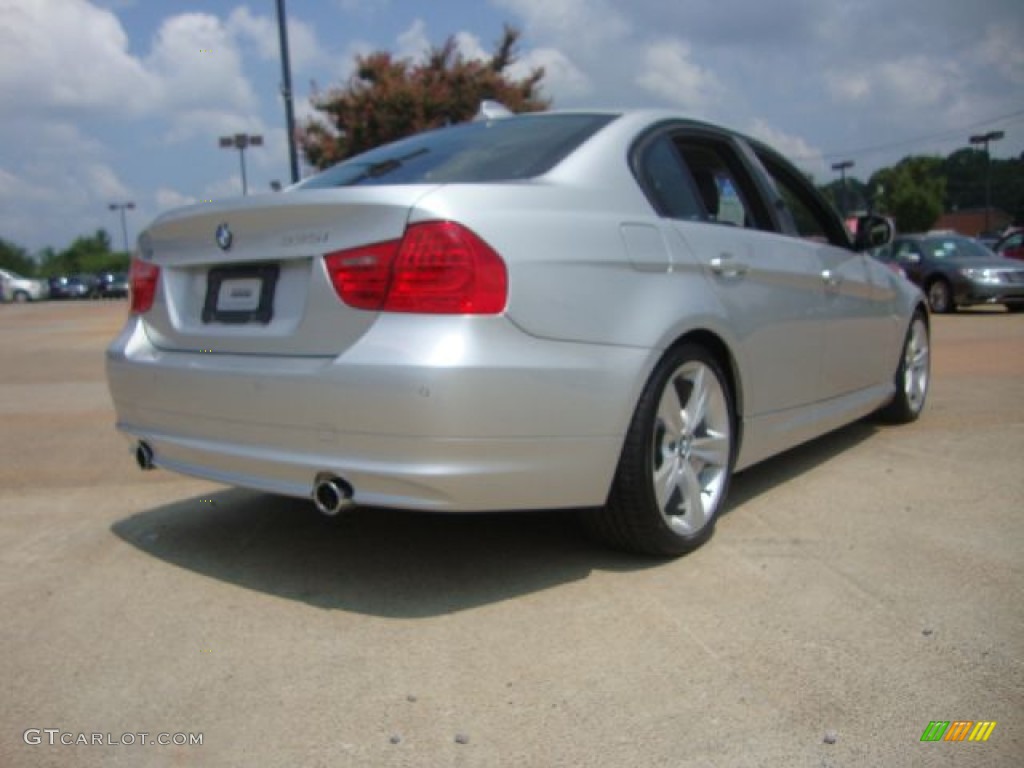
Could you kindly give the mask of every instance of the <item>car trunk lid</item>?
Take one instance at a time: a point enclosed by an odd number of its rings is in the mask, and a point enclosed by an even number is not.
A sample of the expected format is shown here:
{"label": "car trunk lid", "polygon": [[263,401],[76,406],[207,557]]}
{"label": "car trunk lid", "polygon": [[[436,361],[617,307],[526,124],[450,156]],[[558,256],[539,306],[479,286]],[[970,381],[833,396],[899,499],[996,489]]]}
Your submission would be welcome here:
{"label": "car trunk lid", "polygon": [[151,309],[143,315],[146,332],[154,345],[165,350],[259,355],[336,356],[350,346],[372,325],[377,313],[348,307],[336,295],[324,267],[325,253],[401,238],[412,207],[432,186],[396,186],[353,189],[311,190],[239,199],[215,205],[190,207],[161,217],[140,236],[140,256],[161,268],[156,298]]}

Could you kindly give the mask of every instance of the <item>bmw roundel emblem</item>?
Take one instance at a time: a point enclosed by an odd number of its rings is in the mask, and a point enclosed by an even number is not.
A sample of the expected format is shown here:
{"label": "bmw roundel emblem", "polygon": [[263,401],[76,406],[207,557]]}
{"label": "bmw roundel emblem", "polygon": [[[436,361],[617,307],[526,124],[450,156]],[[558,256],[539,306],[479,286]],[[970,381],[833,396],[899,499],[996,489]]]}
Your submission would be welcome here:
{"label": "bmw roundel emblem", "polygon": [[227,223],[226,222],[221,224],[217,227],[215,235],[218,246],[225,251],[230,248],[233,240],[233,235]]}

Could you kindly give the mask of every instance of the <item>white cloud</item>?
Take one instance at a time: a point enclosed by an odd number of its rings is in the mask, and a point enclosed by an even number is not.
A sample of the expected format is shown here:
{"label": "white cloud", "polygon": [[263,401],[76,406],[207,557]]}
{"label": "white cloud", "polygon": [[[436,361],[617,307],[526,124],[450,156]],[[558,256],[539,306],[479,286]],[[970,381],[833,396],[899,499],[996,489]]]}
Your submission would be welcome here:
{"label": "white cloud", "polygon": [[409,27],[398,36],[396,54],[397,58],[407,58],[418,62],[423,60],[430,49],[431,44],[426,32],[426,23],[421,19],[416,19]]}
{"label": "white cloud", "polygon": [[387,9],[390,4],[390,0],[334,0],[337,5],[345,11],[351,13],[357,13],[361,15],[368,16]]}
{"label": "white cloud", "polygon": [[[231,12],[225,25],[228,32],[237,39],[253,43],[261,59],[277,61],[280,57],[279,27],[276,18],[254,15],[247,6],[240,6]],[[301,71],[309,69],[320,61],[324,55],[314,30],[307,24],[294,18],[289,18],[287,22],[289,57],[293,71]]]}
{"label": "white cloud", "polygon": [[163,211],[197,203],[197,198],[193,196],[183,194],[173,189],[166,187],[159,187],[156,191],[154,195],[155,202],[158,210]]}
{"label": "white cloud", "polygon": [[880,88],[887,92],[892,100],[904,106],[918,107],[937,104],[949,98],[951,92],[962,90],[963,84],[958,62],[942,59],[937,59],[923,55],[913,55],[880,64],[875,72],[875,76]]}
{"label": "white cloud", "polygon": [[624,15],[609,0],[492,0],[493,4],[510,11],[524,19],[526,28],[531,35],[557,43],[559,48],[583,52],[592,55],[607,55],[609,44],[626,37],[630,34],[631,26]]}
{"label": "white cloud", "polygon": [[511,77],[516,78],[526,77],[535,69],[541,66],[544,70],[544,77],[540,83],[545,94],[562,98],[575,98],[585,96],[593,91],[592,83],[586,74],[563,52],[554,48],[537,48],[524,53],[508,70]]}
{"label": "white cloud", "polygon": [[6,111],[17,104],[20,111],[34,107],[65,111],[92,112],[114,108],[130,115],[151,108],[154,78],[128,51],[128,39],[117,17],[82,0],[9,0],[0,7],[0,106]]}
{"label": "white cloud", "polygon": [[461,31],[455,34],[455,39],[457,50],[466,60],[473,61],[489,61],[492,57],[492,52],[485,50],[477,36],[465,31]]}
{"label": "white cloud", "polygon": [[760,139],[788,158],[802,169],[816,176],[821,176],[827,171],[822,150],[814,146],[804,138],[789,134],[774,127],[766,120],[762,118],[755,118],[752,122],[748,132],[756,138]]}
{"label": "white cloud", "polygon": [[980,46],[984,62],[997,70],[1008,80],[1017,84],[1024,84],[1024,24],[1008,25],[990,24],[987,29]]}
{"label": "white cloud", "polygon": [[[208,199],[217,200],[240,195],[242,190],[241,177],[240,173],[233,174],[226,178],[222,178],[214,182],[204,186],[203,191],[202,199]],[[247,183],[252,186],[251,182],[247,177]]]}
{"label": "white cloud", "polygon": [[678,39],[665,39],[647,47],[643,62],[643,70],[636,78],[636,84],[652,95],[672,105],[699,112],[720,99],[723,86],[714,74],[693,62],[690,46]]}
{"label": "white cloud", "polygon": [[252,87],[244,75],[241,56],[237,44],[217,17],[208,14],[190,13],[167,18],[159,29],[147,65],[159,78],[164,109],[176,110],[208,107],[215,104],[224,109],[249,110],[255,107],[256,100]]}
{"label": "white cloud", "polygon": [[872,85],[871,80],[863,71],[851,72],[844,72],[830,71],[825,74],[826,85],[834,101],[838,103],[847,103],[854,104],[865,100],[872,94]]}

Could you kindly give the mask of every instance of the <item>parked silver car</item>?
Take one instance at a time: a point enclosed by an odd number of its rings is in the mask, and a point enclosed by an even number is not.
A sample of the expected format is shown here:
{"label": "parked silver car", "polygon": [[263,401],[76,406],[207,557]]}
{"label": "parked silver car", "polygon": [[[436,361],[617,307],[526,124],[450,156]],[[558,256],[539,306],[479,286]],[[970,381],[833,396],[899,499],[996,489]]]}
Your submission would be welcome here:
{"label": "parked silver car", "polygon": [[195,206],[161,216],[142,233],[131,270],[131,317],[107,352],[107,371],[119,428],[134,439],[138,462],[234,485],[311,499],[329,515],[354,504],[446,511],[583,508],[586,524],[616,546],[662,556],[691,550],[709,537],[733,472],[877,410],[895,421],[915,420],[924,405],[929,379],[929,316],[919,290],[862,252],[893,236],[885,219],[862,220],[863,244],[852,244],[840,218],[797,170],[767,146],[720,128],[663,112],[548,112],[441,128],[355,157],[276,195]]}
{"label": "parked silver car", "polygon": [[7,269],[0,269],[0,295],[3,301],[24,302],[45,300],[49,295],[49,287],[46,281],[24,277]]}

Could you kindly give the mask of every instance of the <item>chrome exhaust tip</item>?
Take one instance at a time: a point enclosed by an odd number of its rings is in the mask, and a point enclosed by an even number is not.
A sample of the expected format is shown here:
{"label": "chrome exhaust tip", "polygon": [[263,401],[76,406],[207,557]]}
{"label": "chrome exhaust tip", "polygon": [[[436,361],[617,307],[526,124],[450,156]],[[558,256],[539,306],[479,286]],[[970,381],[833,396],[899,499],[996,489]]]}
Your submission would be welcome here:
{"label": "chrome exhaust tip", "polygon": [[149,444],[144,441],[139,441],[136,446],[135,453],[135,459],[140,469],[145,470],[151,470],[155,468],[153,460],[153,451]]}
{"label": "chrome exhaust tip", "polygon": [[331,476],[326,476],[315,483],[313,491],[313,500],[318,510],[323,514],[329,516],[334,516],[347,509],[350,509],[356,505],[352,499],[353,491],[352,487],[342,479]]}

